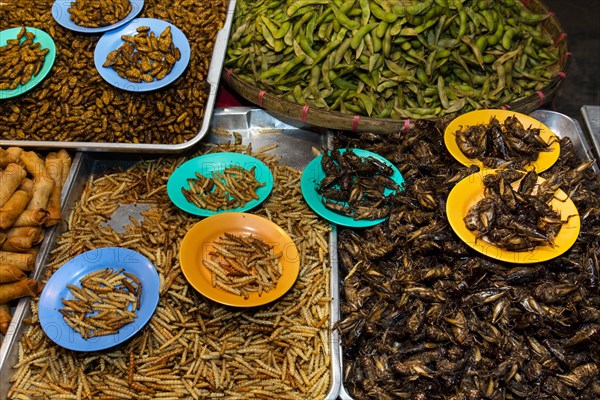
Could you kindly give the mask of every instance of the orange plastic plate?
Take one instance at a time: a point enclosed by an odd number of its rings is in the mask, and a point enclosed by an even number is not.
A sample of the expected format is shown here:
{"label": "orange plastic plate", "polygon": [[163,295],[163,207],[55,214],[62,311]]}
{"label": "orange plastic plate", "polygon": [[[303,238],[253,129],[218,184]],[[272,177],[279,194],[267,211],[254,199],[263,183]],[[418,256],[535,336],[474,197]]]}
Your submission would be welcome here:
{"label": "orange plastic plate", "polygon": [[[204,219],[193,226],[187,233],[182,241],[179,256],[180,264],[185,277],[196,290],[206,297],[216,302],[227,305],[241,307],[250,307],[263,305],[272,302],[285,294],[293,285],[298,277],[300,262],[297,247],[287,233],[280,227],[274,223],[262,217],[247,213],[229,212],[215,215]],[[238,235],[245,234],[251,234],[272,246],[275,253],[282,252],[281,262],[283,269],[283,273],[274,289],[268,292],[263,292],[260,296],[255,292],[251,292],[248,299],[212,286],[210,271],[203,265],[202,260],[208,258],[208,254],[213,250],[212,243],[221,237],[225,232]]]}

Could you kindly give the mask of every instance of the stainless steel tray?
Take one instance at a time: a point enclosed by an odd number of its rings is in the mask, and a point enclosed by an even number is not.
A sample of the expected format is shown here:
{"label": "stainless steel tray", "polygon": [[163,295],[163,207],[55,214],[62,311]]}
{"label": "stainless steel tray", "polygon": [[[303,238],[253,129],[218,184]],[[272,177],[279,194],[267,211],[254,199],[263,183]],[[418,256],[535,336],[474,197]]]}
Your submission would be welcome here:
{"label": "stainless steel tray", "polygon": [[213,113],[225,57],[236,5],[236,0],[229,0],[229,3],[223,28],[217,34],[206,80],[211,89],[206,101],[202,123],[199,132],[192,139],[180,144],[122,143],[95,142],[45,141],[7,140],[0,139],[0,147],[16,146],[37,149],[70,149],[76,151],[107,152],[132,153],[136,152],[145,153],[159,153],[166,154],[181,153],[199,143],[204,137],[208,133]]}
{"label": "stainless steel tray", "polygon": [[[563,114],[554,111],[544,110],[536,110],[529,114],[534,118],[540,121],[550,128],[559,138],[565,137],[569,137],[572,141],[578,155],[583,160],[593,160],[594,158],[591,152],[583,131],[579,123],[575,120]],[[340,372],[342,381],[339,393],[339,398],[343,400],[354,400],[354,398],[349,394],[344,385],[343,378],[343,349],[340,341],[339,354],[341,368]],[[595,163],[593,166],[595,172],[598,173],[600,171]],[[337,320],[341,317],[338,315]]]}
{"label": "stainless steel tray", "polygon": [[[288,124],[261,110],[248,108],[217,109],[212,118],[211,132],[206,136],[206,142],[215,143],[231,141],[233,132],[240,133],[245,144],[251,143],[254,149],[271,144],[279,144],[271,153],[281,157],[281,161],[301,171],[314,156],[312,148],[326,148],[328,135]],[[114,154],[85,152],[78,154],[74,161],[72,169],[72,178],[65,192],[64,214],[69,215],[76,202],[80,197],[85,183],[91,174],[98,174],[109,169],[126,168],[141,159],[150,159],[157,156],[146,154]],[[0,399],[5,399],[10,386],[9,381],[18,358],[18,344],[27,327],[23,320],[31,315],[29,299],[23,299],[18,306],[18,312],[13,319],[7,335],[0,349]],[[333,328],[339,314],[338,284],[339,280],[337,254],[337,232],[334,226],[329,238],[331,271],[330,290],[333,298],[330,310],[330,327]],[[339,339],[337,331],[332,329],[330,338],[331,360],[331,380],[326,399],[332,400],[337,398],[341,380],[340,378]],[[66,230],[65,222],[49,233],[48,244],[40,251],[38,267],[35,276],[41,277],[49,259],[50,252],[59,234]],[[110,224],[117,231],[121,225],[130,224],[128,212],[137,212],[124,206],[119,209],[121,218],[111,218]]]}
{"label": "stainless steel tray", "polygon": [[586,125],[588,137],[593,147],[592,149],[597,160],[600,159],[600,105],[584,105],[581,109],[581,111],[585,125]]}

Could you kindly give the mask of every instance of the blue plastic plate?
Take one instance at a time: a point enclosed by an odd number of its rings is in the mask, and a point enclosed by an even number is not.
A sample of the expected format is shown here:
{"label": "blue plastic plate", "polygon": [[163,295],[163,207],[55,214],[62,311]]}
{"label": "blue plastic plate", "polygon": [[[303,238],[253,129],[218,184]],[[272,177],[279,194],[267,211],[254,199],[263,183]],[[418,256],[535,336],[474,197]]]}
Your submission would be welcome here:
{"label": "blue plastic plate", "polygon": [[[242,212],[247,211],[257,206],[265,200],[269,195],[273,187],[273,175],[269,168],[261,161],[251,156],[243,154],[231,152],[221,152],[208,154],[194,158],[185,162],[172,173],[167,184],[167,192],[172,202],[181,209],[189,213],[200,216],[209,216],[224,212]],[[245,203],[244,207],[216,211],[200,208],[186,200],[181,190],[182,188],[189,189],[189,185],[187,179],[195,177],[196,172],[209,178],[213,172],[220,172],[233,165],[241,167],[248,170],[255,166],[255,178],[260,182],[265,183],[265,185],[257,189],[256,193],[259,198]]]}
{"label": "blue plastic plate", "polygon": [[[48,48],[49,50],[45,57],[43,65],[38,74],[34,76],[24,85],[20,85],[14,89],[10,90],[0,90],[0,99],[8,99],[22,94],[33,88],[44,79],[51,69],[54,63],[56,55],[56,48],[53,39],[44,31],[36,28],[26,27],[26,32],[31,32],[35,34],[34,43],[40,43],[40,48],[43,49]],[[22,27],[18,27],[5,30],[0,32],[0,47],[6,45],[7,41],[11,39],[15,39]]]}
{"label": "blue plastic plate", "polygon": [[[322,217],[333,223],[344,226],[351,227],[367,227],[376,225],[386,220],[386,218],[370,220],[356,220],[353,218],[333,211],[326,208],[322,201],[322,197],[317,191],[317,187],[326,175],[321,166],[322,154],[311,161],[304,170],[301,179],[301,189],[304,198],[313,211]],[[365,158],[370,156],[390,166],[394,171],[391,177],[401,188],[404,181],[404,179],[398,169],[389,161],[383,157],[375,153],[361,149],[352,149],[356,155]],[[386,188],[383,195],[387,196],[395,191]],[[347,149],[340,149],[341,154]]]}
{"label": "blue plastic plate", "polygon": [[144,7],[144,0],[130,0],[132,7],[130,13],[125,18],[114,24],[101,27],[86,27],[75,24],[70,17],[69,9],[73,0],[55,0],[55,1],[52,7],[52,16],[59,25],[71,30],[84,33],[100,33],[115,29],[126,24],[138,15]]}
{"label": "blue plastic plate", "polygon": [[[68,349],[78,351],[97,351],[113,347],[133,337],[151,318],[156,308],[159,298],[159,276],[153,264],[144,256],[132,250],[116,247],[108,247],[93,250],[80,254],[67,262],[52,275],[46,284],[40,297],[38,308],[40,324],[47,336],[57,344]],[[122,269],[137,276],[142,284],[142,293],[136,319],[131,323],[124,326],[115,334],[85,339],[77,332],[67,325],[59,311],[63,306],[61,298],[70,299],[72,295],[66,284],[72,284],[81,288],[80,279],[92,272],[105,268]]]}
{"label": "blue plastic plate", "polygon": [[[155,90],[166,86],[173,82],[185,71],[190,59],[190,45],[184,33],[177,27],[165,21],[149,18],[138,18],[133,20],[125,26],[119,29],[107,32],[102,36],[96,45],[94,53],[94,62],[96,68],[104,80],[110,84],[120,89],[129,91],[140,92]],[[133,36],[137,33],[136,29],[141,26],[149,26],[151,31],[157,36],[170,25],[174,45],[180,50],[181,58],[175,64],[170,72],[163,79],[150,82],[145,82],[135,83],[119,76],[115,70],[111,67],[102,67],[107,57],[110,52],[119,48],[124,42],[121,36],[126,35]]]}

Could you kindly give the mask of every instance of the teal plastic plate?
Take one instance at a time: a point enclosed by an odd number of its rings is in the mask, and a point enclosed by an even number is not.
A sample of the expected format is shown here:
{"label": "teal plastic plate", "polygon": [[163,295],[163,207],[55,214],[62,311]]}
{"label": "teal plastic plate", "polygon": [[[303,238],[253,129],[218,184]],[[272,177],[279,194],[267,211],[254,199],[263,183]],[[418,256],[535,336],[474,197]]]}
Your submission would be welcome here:
{"label": "teal plastic plate", "polygon": [[[344,226],[351,227],[368,227],[376,225],[386,220],[386,218],[371,220],[356,220],[353,218],[330,210],[325,207],[322,201],[322,197],[317,191],[317,187],[326,175],[321,166],[322,154],[314,159],[308,164],[303,173],[301,179],[301,189],[304,198],[313,211],[322,217],[333,223]],[[387,159],[375,153],[361,149],[352,149],[356,155],[366,158],[370,156],[386,164],[392,168],[394,172],[391,177],[402,189],[404,179],[399,170]],[[384,195],[387,196],[395,191],[386,188]],[[347,149],[340,149],[341,154]]]}
{"label": "teal plastic plate", "polygon": [[[34,43],[40,43],[40,48],[43,49],[48,48],[49,50],[45,57],[43,65],[38,74],[34,76],[24,85],[20,85],[14,89],[10,90],[0,90],[0,99],[6,99],[18,96],[30,90],[42,81],[47,75],[53,66],[56,56],[56,48],[53,39],[44,31],[36,28],[26,27],[26,32],[31,32],[35,34]],[[20,27],[8,29],[0,32],[0,47],[5,46],[8,40],[15,39],[22,28]]]}
{"label": "teal plastic plate", "polygon": [[[172,173],[167,184],[167,192],[172,202],[182,210],[195,215],[202,216],[209,216],[224,212],[245,212],[257,206],[261,203],[268,197],[272,190],[274,181],[272,173],[268,167],[261,161],[251,156],[243,154],[230,152],[221,152],[208,154],[194,158],[185,162]],[[239,207],[226,210],[220,210],[216,211],[198,207],[187,201],[182,192],[182,188],[189,189],[188,179],[195,177],[196,172],[207,177],[211,176],[213,172],[220,172],[233,165],[241,167],[249,170],[255,166],[254,174],[257,181],[265,183],[265,185],[257,189],[256,193],[259,198],[245,203],[244,207]]]}

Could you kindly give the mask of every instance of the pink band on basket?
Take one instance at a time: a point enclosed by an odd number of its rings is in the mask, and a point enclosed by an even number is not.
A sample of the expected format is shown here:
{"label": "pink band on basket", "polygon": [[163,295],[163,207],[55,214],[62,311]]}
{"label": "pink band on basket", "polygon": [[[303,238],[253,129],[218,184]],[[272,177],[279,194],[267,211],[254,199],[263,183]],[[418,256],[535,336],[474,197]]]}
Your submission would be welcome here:
{"label": "pink band on basket", "polygon": [[566,72],[562,71],[558,73],[558,76],[562,78],[563,79],[565,79],[567,76]]}
{"label": "pink band on basket", "polygon": [[545,97],[544,93],[538,90],[538,91],[535,92],[538,96],[542,102],[544,101]]}
{"label": "pink band on basket", "polygon": [[511,105],[506,104],[500,107],[500,108],[504,110],[512,108],[509,106]]}
{"label": "pink band on basket", "polygon": [[226,72],[226,81],[229,82],[230,77],[232,74],[232,70],[230,69],[229,68]]}
{"label": "pink band on basket", "polygon": [[354,115],[353,119],[352,128],[351,128],[353,132],[356,132],[358,127],[360,116],[358,115]]}
{"label": "pink band on basket", "polygon": [[302,110],[301,120],[302,122],[306,122],[307,118],[307,116],[309,109],[310,108],[308,104],[305,104]]}
{"label": "pink band on basket", "polygon": [[562,40],[568,36],[565,32],[561,32],[558,36],[555,41],[555,45],[559,43]]}
{"label": "pink band on basket", "polygon": [[572,53],[568,51],[566,52],[564,52],[566,53],[562,55],[559,62],[561,63],[563,62],[565,58],[572,56]]}
{"label": "pink band on basket", "polygon": [[263,98],[266,93],[265,89],[258,92],[258,97],[257,101],[260,108],[261,107],[263,106]]}
{"label": "pink band on basket", "polygon": [[404,123],[402,131],[404,132],[408,131],[410,124],[410,118],[409,120],[408,118],[404,120]]}

